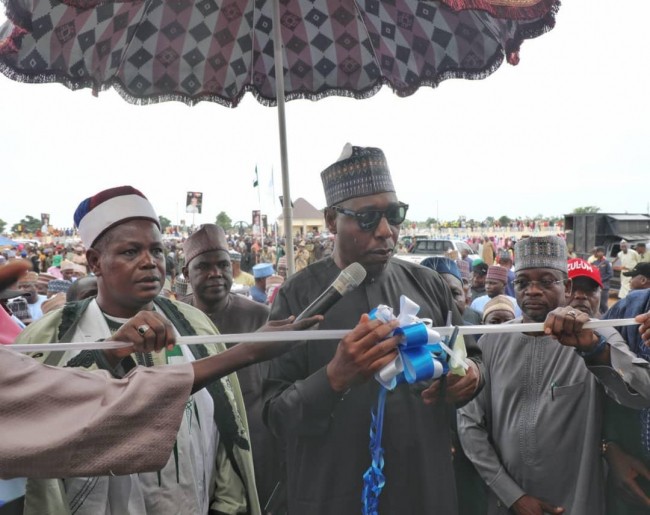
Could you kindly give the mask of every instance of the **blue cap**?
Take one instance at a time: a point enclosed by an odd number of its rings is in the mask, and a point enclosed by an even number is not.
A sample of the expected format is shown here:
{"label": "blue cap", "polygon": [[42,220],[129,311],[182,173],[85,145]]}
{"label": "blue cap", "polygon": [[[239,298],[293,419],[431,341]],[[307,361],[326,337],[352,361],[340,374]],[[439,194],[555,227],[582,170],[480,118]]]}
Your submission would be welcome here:
{"label": "blue cap", "polygon": [[421,265],[432,269],[442,274],[445,273],[450,274],[458,278],[462,283],[462,277],[457,265],[455,261],[449,258],[445,257],[429,257],[420,262]]}
{"label": "blue cap", "polygon": [[253,266],[253,274],[255,279],[260,278],[270,277],[274,273],[274,269],[272,263],[261,263]]}

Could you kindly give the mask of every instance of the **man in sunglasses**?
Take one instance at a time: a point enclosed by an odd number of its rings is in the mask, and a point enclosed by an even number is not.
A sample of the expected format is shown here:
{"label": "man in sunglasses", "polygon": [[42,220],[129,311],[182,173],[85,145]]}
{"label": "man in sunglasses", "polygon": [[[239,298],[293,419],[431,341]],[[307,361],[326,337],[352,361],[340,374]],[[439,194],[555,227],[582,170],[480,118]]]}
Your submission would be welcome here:
{"label": "man in sunglasses", "polygon": [[[265,420],[284,446],[287,469],[288,514],[358,515],[362,508],[363,473],[371,463],[368,447],[371,409],[376,405],[379,388],[373,374],[395,355],[391,352],[380,352],[379,338],[371,334],[363,344],[351,346],[337,341],[311,341],[281,359],[272,361],[265,383]],[[345,296],[326,312],[319,329],[350,329],[358,323],[360,317],[382,303],[391,306],[398,312],[402,293],[420,306],[419,316],[432,319],[434,326],[444,326],[451,311],[454,324],[463,324],[447,285],[438,273],[424,267],[394,258],[401,223],[405,220],[408,206],[398,200],[384,154],[380,149],[353,147],[347,144],[339,160],[321,173],[327,204],[325,219],[328,230],[336,236],[332,256],[313,263],[284,282],[272,306],[270,320],[299,314],[334,281],[343,269],[355,262],[365,267],[367,275],[363,284]],[[466,377],[447,377],[445,388],[440,388],[440,381],[415,386],[401,384],[388,394],[385,409],[383,444],[387,483],[379,499],[379,512],[384,513],[432,513],[457,514],[457,505],[451,455],[450,426],[451,404],[468,401],[480,388],[480,374],[476,362],[472,361]]]}
{"label": "man in sunglasses", "polygon": [[485,386],[477,397],[458,411],[459,436],[464,450],[489,488],[487,515],[528,514],[604,515],[605,511],[603,472],[600,451],[604,392],[619,403],[638,408],[650,405],[650,369],[647,361],[637,358],[613,328],[601,328],[596,332],[582,327],[591,319],[588,314],[568,304],[573,284],[568,278],[567,249],[564,240],[556,236],[525,238],[515,245],[515,289],[517,301],[523,312],[523,323],[543,322],[543,332],[485,334],[479,341],[485,368]]}

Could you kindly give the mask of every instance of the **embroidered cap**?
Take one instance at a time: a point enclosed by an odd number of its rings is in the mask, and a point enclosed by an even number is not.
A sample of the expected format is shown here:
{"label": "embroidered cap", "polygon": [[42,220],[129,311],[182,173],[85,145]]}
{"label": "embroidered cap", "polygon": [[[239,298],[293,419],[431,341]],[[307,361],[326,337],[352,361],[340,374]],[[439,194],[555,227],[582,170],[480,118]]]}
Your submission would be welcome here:
{"label": "embroidered cap", "polygon": [[56,279],[49,281],[47,291],[50,292],[57,293],[61,292],[65,292],[69,289],[73,282],[66,280]]}
{"label": "embroidered cap", "polygon": [[260,263],[253,266],[253,274],[255,279],[269,277],[274,273],[273,265],[270,263]]}
{"label": "embroidered cap", "polygon": [[183,244],[183,250],[187,266],[197,256],[207,252],[221,250],[229,253],[229,249],[224,230],[219,226],[215,224],[204,224],[200,229],[192,234]]}
{"label": "embroidered cap", "polygon": [[102,191],[93,196],[86,199],[80,203],[74,214],[74,223],[78,229],[81,240],[86,248],[91,247],[106,231],[118,225],[134,219],[144,219],[152,221],[160,228],[160,223],[157,215],[151,204],[140,191],[130,186],[121,186]]}
{"label": "embroidered cap", "polygon": [[583,259],[577,258],[569,260],[567,264],[568,270],[568,279],[574,279],[578,277],[586,277],[594,281],[602,288],[603,286],[599,269],[593,266]]}
{"label": "embroidered cap", "polygon": [[462,277],[460,272],[456,264],[456,262],[446,257],[429,257],[423,260],[420,264],[425,267],[430,268],[441,274],[450,274],[457,278],[462,282]]}
{"label": "embroidered cap", "polygon": [[348,199],[386,192],[395,192],[390,172],[383,151],[378,148],[353,146],[347,142],[338,160],[323,171],[321,177],[324,188],[327,206],[334,206]]}
{"label": "embroidered cap", "polygon": [[498,280],[507,283],[507,269],[504,267],[493,265],[491,265],[488,267],[486,279],[489,280]]}
{"label": "embroidered cap", "polygon": [[530,237],[519,240],[515,245],[515,272],[527,269],[536,268],[543,268],[554,269],[566,273],[568,272],[567,265],[567,247],[565,241],[561,238],[557,236],[548,236],[544,237]]}
{"label": "embroidered cap", "polygon": [[512,303],[507,296],[503,295],[498,295],[491,299],[485,304],[482,317],[483,321],[485,321],[489,314],[495,311],[509,311],[515,318],[515,312],[514,307]]}

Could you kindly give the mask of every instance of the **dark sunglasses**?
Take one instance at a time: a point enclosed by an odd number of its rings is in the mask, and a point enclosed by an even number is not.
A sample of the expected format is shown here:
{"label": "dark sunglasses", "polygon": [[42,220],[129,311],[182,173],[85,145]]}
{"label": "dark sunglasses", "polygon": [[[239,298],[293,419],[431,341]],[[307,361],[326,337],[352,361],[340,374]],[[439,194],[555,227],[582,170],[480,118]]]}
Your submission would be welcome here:
{"label": "dark sunglasses", "polygon": [[372,231],[379,225],[381,218],[385,216],[388,222],[392,226],[397,226],[404,222],[409,206],[403,203],[389,205],[385,210],[373,210],[355,211],[337,206],[332,206],[332,208],[339,213],[355,218],[359,226],[362,231]]}

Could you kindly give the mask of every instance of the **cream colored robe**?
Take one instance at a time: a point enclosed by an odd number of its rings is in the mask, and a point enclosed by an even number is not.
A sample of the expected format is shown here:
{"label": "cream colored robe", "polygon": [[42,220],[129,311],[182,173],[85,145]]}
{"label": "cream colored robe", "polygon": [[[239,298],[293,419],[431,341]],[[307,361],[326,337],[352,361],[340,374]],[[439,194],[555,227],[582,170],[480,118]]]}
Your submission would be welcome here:
{"label": "cream colored robe", "polygon": [[[85,478],[65,480],[65,492],[62,481],[56,487],[53,481],[28,481],[25,514],[42,514],[45,506],[50,510],[46,513],[68,515],[72,506],[78,515],[137,515],[144,514],[153,515],[206,513],[208,507],[227,514],[245,513],[247,504],[253,514],[260,513],[254,478],[251,452],[234,447],[234,460],[243,477],[243,483],[235,472],[222,444],[218,446],[215,457],[214,444],[210,448],[211,433],[205,424],[212,424],[212,415],[206,403],[206,391],[194,395],[194,404],[188,404],[177,438],[177,456],[168,454],[168,461],[159,473],[127,477],[103,477],[98,481]],[[95,341],[109,329],[94,301],[88,308],[77,325],[73,341]],[[19,336],[20,343],[31,343],[55,341],[61,318],[61,311],[57,311],[30,327]],[[236,375],[232,374],[221,381],[233,407],[241,431],[248,436],[244,405]],[[217,329],[203,313],[186,304],[174,303],[199,334],[218,334]],[[206,345],[211,355],[225,350],[224,345]],[[75,353],[66,353],[59,361],[65,364]],[[202,427],[200,435],[196,431],[196,411]],[[205,453],[214,455],[214,461],[204,460]],[[81,496],[84,500],[79,509],[78,500]],[[156,360],[165,359],[160,355],[154,355]],[[92,490],[91,496],[86,495],[88,490]]]}

